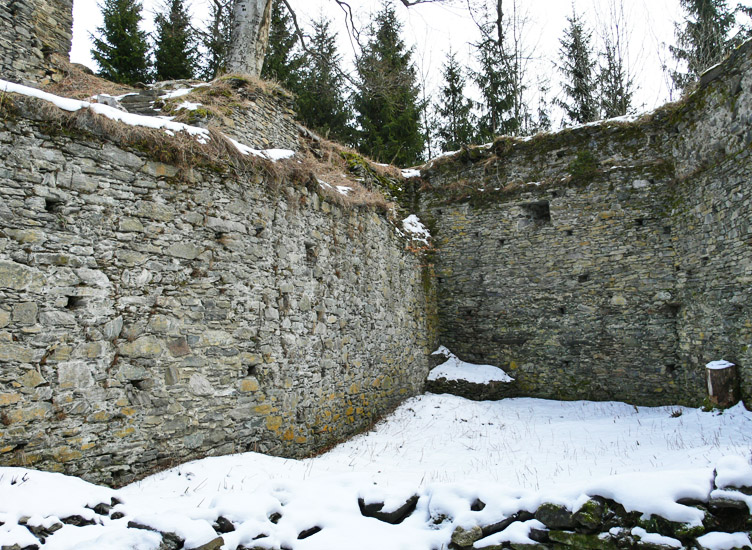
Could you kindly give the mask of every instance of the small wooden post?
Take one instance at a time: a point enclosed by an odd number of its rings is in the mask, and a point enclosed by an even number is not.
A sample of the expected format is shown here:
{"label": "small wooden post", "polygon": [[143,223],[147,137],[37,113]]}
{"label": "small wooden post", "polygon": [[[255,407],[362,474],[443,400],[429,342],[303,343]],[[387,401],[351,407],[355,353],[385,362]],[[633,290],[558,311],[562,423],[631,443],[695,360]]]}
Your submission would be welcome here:
{"label": "small wooden post", "polygon": [[737,366],[727,361],[721,360],[711,362],[706,365],[706,376],[709,401],[714,407],[727,408],[736,404],[739,400],[739,386]]}

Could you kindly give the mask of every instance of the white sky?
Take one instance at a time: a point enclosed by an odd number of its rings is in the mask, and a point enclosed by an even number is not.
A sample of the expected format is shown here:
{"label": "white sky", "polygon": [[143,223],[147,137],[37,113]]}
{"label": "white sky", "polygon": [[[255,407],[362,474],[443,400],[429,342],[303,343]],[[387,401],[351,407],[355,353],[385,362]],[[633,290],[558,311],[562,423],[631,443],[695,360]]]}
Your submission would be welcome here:
{"label": "white sky", "polygon": [[[674,24],[682,15],[678,0],[623,0],[630,31],[630,62],[637,87],[634,104],[640,109],[658,106],[669,99],[665,76],[661,70],[662,60],[667,62],[664,44],[674,41]],[[397,0],[397,12],[405,23],[404,34],[405,41],[415,46],[415,64],[425,76],[427,87],[433,89],[440,84],[440,69],[449,46],[469,59],[469,43],[477,39],[477,31],[468,13],[465,0],[455,0],[452,6],[425,4],[406,9]],[[539,60],[530,66],[530,79],[533,83],[541,77],[551,79],[552,89],[556,91],[559,76],[552,63],[557,57],[560,39],[566,26],[566,16],[571,13],[572,5],[586,20],[594,30],[604,17],[610,0],[519,0],[522,9],[528,11],[530,21],[526,40]],[[74,35],[71,60],[96,68],[89,52],[91,46],[89,36],[102,22],[97,0],[74,0]],[[304,25],[322,13],[334,20],[340,33],[341,52],[346,55],[352,51],[346,36],[343,13],[333,0],[289,0],[299,16],[299,21]],[[369,12],[378,8],[380,2],[373,0],[350,0],[357,18],[365,24]],[[193,0],[191,4],[197,23],[206,18],[209,0]],[[146,29],[150,30],[158,0],[143,0]]]}

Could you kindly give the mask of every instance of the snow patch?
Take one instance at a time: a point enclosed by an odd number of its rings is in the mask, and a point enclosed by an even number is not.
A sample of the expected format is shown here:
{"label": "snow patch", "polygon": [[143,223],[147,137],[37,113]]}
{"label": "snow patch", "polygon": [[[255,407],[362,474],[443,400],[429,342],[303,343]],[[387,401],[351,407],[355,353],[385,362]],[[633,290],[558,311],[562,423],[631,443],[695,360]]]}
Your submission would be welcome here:
{"label": "snow patch", "polygon": [[455,355],[445,347],[442,346],[431,355],[443,355],[448,357],[447,361],[431,370],[428,376],[428,380],[437,380],[441,378],[451,381],[464,381],[479,384],[487,384],[491,382],[498,382],[509,383],[515,380],[500,368],[490,365],[478,365],[469,363],[462,361]]}
{"label": "snow patch", "polygon": [[731,550],[739,548],[746,548],[752,546],[749,535],[743,532],[733,533],[712,532],[697,538],[697,542],[706,550]]}
{"label": "snow patch", "polygon": [[706,364],[706,368],[709,370],[722,370],[736,366],[734,364],[724,360],[719,360],[715,361]]}
{"label": "snow patch", "polygon": [[416,215],[413,214],[402,220],[402,227],[410,235],[412,239],[422,242],[427,245],[429,244],[429,240],[431,237],[429,230],[425,227]]}

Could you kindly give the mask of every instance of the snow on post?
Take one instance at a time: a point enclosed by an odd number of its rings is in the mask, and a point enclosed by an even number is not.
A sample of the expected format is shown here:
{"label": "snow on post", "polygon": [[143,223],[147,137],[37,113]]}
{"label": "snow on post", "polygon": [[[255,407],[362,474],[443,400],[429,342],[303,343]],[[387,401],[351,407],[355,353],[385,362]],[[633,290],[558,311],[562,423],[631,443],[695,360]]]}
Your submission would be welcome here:
{"label": "snow on post", "polygon": [[736,364],[723,360],[710,362],[706,366],[706,377],[708,392],[708,396],[711,406],[722,408],[727,408],[736,404],[739,400],[739,384]]}

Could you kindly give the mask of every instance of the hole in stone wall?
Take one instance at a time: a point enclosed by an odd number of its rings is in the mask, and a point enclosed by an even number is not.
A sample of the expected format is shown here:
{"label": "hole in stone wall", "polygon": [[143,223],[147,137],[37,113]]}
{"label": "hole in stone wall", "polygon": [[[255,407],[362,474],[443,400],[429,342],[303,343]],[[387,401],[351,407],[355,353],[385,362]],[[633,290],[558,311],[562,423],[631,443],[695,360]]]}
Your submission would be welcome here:
{"label": "hole in stone wall", "polygon": [[666,235],[671,235],[671,233],[672,231],[670,226],[664,226],[663,229],[663,233]]}
{"label": "hole in stone wall", "polygon": [[707,256],[703,256],[701,259],[702,264],[703,266],[707,266],[709,262],[709,257]]}
{"label": "hole in stone wall", "polygon": [[67,299],[66,309],[71,310],[76,310],[85,307],[85,298],[78,296],[68,296]]}
{"label": "hole in stone wall", "polygon": [[570,229],[565,231],[566,236],[573,236],[573,230]]}
{"label": "hole in stone wall", "polygon": [[669,317],[677,317],[681,309],[681,304],[677,303],[666,303],[664,306],[666,313]]}
{"label": "hole in stone wall", "polygon": [[559,194],[558,195],[558,191],[555,190],[551,192],[552,199],[553,198],[558,198]]}
{"label": "hole in stone wall", "polygon": [[645,225],[645,221],[647,221],[643,218],[636,218],[635,221],[635,225],[638,227],[642,227]]}
{"label": "hole in stone wall", "polygon": [[566,360],[565,360],[561,362],[561,367],[564,368],[568,368],[571,366],[571,362]]}
{"label": "hole in stone wall", "polygon": [[666,372],[669,374],[673,374],[678,370],[678,366],[674,364],[667,364],[665,367]]}
{"label": "hole in stone wall", "polygon": [[261,225],[258,225],[254,227],[255,235],[258,236],[265,230],[265,226]]}
{"label": "hole in stone wall", "polygon": [[145,391],[143,390],[149,389],[150,386],[146,380],[134,380],[130,381],[130,383],[134,388],[140,391]]}
{"label": "hole in stone wall", "polygon": [[499,239],[499,243],[501,246],[505,245],[506,241],[505,239]]}
{"label": "hole in stone wall", "polygon": [[438,209],[437,212],[439,216],[443,215],[443,211],[442,209]]}
{"label": "hole in stone wall", "polygon": [[445,280],[441,277],[437,277],[437,284],[442,284],[444,281]]}
{"label": "hole in stone wall", "polygon": [[46,197],[45,200],[45,210],[49,213],[53,213],[60,212],[65,203],[61,200],[53,197]]}
{"label": "hole in stone wall", "polygon": [[566,312],[566,308],[562,306],[558,308],[558,312],[561,314],[565,314]]}
{"label": "hole in stone wall", "polygon": [[591,276],[587,273],[585,273],[578,276],[578,281],[579,283],[583,283],[589,281],[590,277]]}
{"label": "hole in stone wall", "polygon": [[247,367],[247,375],[250,376],[256,376],[258,372],[258,370],[257,365],[251,365]]}
{"label": "hole in stone wall", "polygon": [[315,264],[317,257],[317,253],[315,245],[312,243],[305,243],[306,258],[306,262],[310,264]]}
{"label": "hole in stone wall", "polygon": [[539,224],[550,223],[551,220],[550,205],[549,201],[538,201],[521,205],[522,208],[527,217],[532,221]]}

